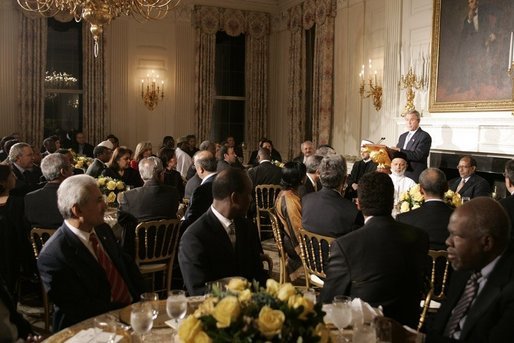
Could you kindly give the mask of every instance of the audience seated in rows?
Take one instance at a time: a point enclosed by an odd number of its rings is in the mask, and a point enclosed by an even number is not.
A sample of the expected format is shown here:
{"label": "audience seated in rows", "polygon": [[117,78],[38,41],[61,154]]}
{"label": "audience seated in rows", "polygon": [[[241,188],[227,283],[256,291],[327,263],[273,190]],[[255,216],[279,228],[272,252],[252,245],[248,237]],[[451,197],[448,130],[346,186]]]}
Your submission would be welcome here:
{"label": "audience seated in rows", "polygon": [[262,249],[256,226],[252,221],[245,218],[251,200],[252,184],[245,171],[235,168],[228,168],[217,175],[212,184],[213,204],[209,209],[185,231],[180,241],[178,258],[185,284],[190,295],[199,295],[205,292],[206,283],[230,276],[241,276],[250,281],[257,280],[261,285],[265,284],[266,276],[260,257]]}

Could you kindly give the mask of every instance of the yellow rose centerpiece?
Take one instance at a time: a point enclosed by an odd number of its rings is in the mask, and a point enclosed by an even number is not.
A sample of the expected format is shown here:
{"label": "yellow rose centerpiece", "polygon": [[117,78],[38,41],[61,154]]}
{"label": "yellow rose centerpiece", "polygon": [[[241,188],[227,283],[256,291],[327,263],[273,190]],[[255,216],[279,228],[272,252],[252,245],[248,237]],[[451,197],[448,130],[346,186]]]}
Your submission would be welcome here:
{"label": "yellow rose centerpiece", "polygon": [[226,285],[224,290],[217,287],[213,287],[211,296],[207,297],[195,312],[184,320],[179,327],[178,335],[183,343],[198,342],[325,342],[330,340],[328,331],[323,322],[324,313],[321,309],[321,304],[313,304],[311,300],[306,298],[289,283],[280,285],[274,280],[268,280],[265,288],[259,287],[258,283],[251,284],[240,278],[234,278]]}
{"label": "yellow rose centerpiece", "polygon": [[86,171],[93,161],[93,159],[89,157],[75,153],[76,152],[71,149],[69,149],[72,155],[73,159],[72,163],[73,163],[74,168],[81,169],[85,170]]}
{"label": "yellow rose centerpiece", "polygon": [[116,205],[117,199],[117,194],[125,189],[125,185],[122,181],[114,179],[110,177],[102,176],[97,178],[97,184],[101,192],[105,197],[107,204],[112,205]]}
{"label": "yellow rose centerpiece", "polygon": [[[418,183],[407,191],[400,196],[399,208],[401,214],[418,208],[422,205],[425,199],[423,195],[420,190],[420,186]],[[461,195],[449,189],[444,195],[444,199],[445,203],[451,207],[455,208],[461,205]]]}

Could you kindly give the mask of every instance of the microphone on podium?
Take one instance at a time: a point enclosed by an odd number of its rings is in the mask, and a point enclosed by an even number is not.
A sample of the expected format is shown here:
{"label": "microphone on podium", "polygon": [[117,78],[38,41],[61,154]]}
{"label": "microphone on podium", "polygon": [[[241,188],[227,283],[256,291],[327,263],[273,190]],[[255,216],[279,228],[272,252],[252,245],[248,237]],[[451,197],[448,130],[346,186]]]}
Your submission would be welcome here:
{"label": "microphone on podium", "polygon": [[381,144],[381,142],[385,140],[385,137],[381,137],[380,140],[375,144]]}

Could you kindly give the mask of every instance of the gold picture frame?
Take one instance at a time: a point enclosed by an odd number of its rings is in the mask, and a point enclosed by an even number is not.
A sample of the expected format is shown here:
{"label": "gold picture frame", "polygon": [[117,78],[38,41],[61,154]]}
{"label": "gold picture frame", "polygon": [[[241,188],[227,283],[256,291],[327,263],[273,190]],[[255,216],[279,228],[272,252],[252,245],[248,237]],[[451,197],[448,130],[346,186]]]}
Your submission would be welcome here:
{"label": "gold picture frame", "polygon": [[[434,10],[432,32],[431,73],[429,104],[429,112],[500,111],[512,111],[514,107],[513,81],[507,73],[509,54],[510,32],[514,30],[514,0],[480,0],[477,15],[473,17],[471,8],[466,0],[434,0]],[[468,21],[468,15],[474,19]]]}

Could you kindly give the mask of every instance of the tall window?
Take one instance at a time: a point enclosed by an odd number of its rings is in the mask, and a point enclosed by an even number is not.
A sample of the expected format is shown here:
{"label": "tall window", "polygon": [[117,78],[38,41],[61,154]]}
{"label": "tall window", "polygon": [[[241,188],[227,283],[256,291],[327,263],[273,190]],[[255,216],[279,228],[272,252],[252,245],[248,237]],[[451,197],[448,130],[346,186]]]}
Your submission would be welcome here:
{"label": "tall window", "polygon": [[241,35],[234,37],[228,35],[224,32],[218,32],[216,36],[216,51],[215,82],[216,94],[214,102],[213,118],[212,125],[212,135],[216,141],[221,141],[230,135],[234,137],[237,142],[243,142],[245,137],[245,36]]}
{"label": "tall window", "polygon": [[47,61],[45,81],[44,137],[47,137],[55,133],[59,129],[66,131],[77,130],[82,130],[82,95],[83,91],[82,80],[82,33],[81,23],[77,23],[73,20],[67,23],[63,23],[51,18],[48,21]]}

